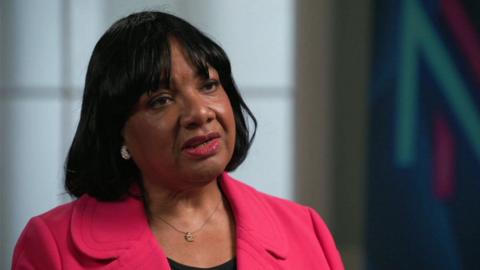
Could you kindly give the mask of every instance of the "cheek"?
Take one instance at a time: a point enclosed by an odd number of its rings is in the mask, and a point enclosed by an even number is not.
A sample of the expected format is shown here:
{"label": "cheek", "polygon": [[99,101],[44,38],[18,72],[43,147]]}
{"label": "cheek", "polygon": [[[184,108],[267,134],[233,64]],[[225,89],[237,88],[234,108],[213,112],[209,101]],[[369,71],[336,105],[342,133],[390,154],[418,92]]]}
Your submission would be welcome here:
{"label": "cheek", "polygon": [[236,127],[235,116],[231,107],[228,113],[228,119],[230,132],[232,137],[235,138],[236,136]]}
{"label": "cheek", "polygon": [[228,133],[228,136],[230,147],[233,150],[235,144],[236,138],[236,129],[235,116],[233,110],[229,101],[227,97],[227,102],[225,108],[224,115],[226,128]]}
{"label": "cheek", "polygon": [[124,134],[125,143],[130,147],[136,148],[142,152],[148,152],[149,148],[150,148],[159,143],[165,141],[164,135],[166,127],[162,125],[163,122],[152,119],[141,118],[139,119],[133,118],[125,125]]}
{"label": "cheek", "polygon": [[130,147],[130,144],[135,140],[136,134],[135,134],[136,129],[134,121],[130,118],[125,124],[123,128],[122,133],[124,141],[124,145],[125,144]]}

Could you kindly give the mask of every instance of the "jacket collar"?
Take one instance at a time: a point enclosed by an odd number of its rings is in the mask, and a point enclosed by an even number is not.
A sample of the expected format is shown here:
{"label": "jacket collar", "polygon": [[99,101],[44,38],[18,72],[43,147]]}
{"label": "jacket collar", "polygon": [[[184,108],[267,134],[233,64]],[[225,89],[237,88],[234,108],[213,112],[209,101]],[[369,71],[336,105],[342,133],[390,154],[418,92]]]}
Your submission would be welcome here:
{"label": "jacket collar", "polygon": [[237,242],[244,241],[258,248],[263,248],[275,257],[279,259],[283,259],[287,258],[288,246],[285,235],[273,213],[273,211],[267,203],[264,196],[268,195],[259,196],[259,192],[248,186],[236,180],[226,173],[224,173],[220,182],[222,190],[229,201],[232,208],[236,224],[236,234]]}
{"label": "jacket collar", "polygon": [[73,211],[71,225],[72,238],[77,247],[88,255],[102,259],[106,259],[116,257],[124,250],[130,249],[135,243],[148,237],[148,229],[147,219],[144,213],[141,201],[130,197],[122,201],[110,202],[101,202],[85,194],[77,201]]}
{"label": "jacket collar", "polygon": [[85,195],[76,201],[76,205],[73,210],[71,222],[70,226],[73,243],[79,251],[88,257],[106,261],[113,261],[104,269],[142,269],[146,270],[155,269],[170,269],[168,262],[163,252],[157,243],[149,227],[147,218],[144,210],[142,201],[133,197],[126,198],[125,200],[113,202],[101,202],[89,196]]}
{"label": "jacket collar", "polygon": [[[101,202],[89,196],[85,195],[76,201],[71,220],[71,231],[74,244],[87,256],[100,259],[117,259],[126,269],[134,264],[138,265],[143,264],[147,261],[152,261],[151,265],[142,269],[155,269],[169,269],[167,260],[148,225],[148,220],[141,200],[131,197],[115,202]],[[259,192],[248,186],[239,182],[225,172],[219,180],[223,192],[232,208],[236,224],[237,252],[238,264],[240,269],[261,269],[260,266],[266,266],[262,269],[269,269],[270,262],[261,262],[266,259],[286,259],[288,248],[284,233],[279,226],[270,206],[265,202],[264,195],[259,197]],[[257,267],[246,267],[247,263],[253,260],[257,260]]]}

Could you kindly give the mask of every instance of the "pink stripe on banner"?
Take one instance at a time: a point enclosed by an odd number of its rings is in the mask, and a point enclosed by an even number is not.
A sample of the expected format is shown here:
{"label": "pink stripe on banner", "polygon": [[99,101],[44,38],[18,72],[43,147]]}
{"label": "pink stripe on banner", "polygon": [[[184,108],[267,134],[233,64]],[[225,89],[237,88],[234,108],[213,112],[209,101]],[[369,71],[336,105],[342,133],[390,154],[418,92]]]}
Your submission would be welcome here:
{"label": "pink stripe on banner", "polygon": [[474,27],[470,22],[466,13],[458,0],[441,0],[441,6],[442,10],[451,31],[465,57],[472,67],[476,81],[480,86],[480,41],[478,36]]}
{"label": "pink stripe on banner", "polygon": [[435,119],[434,136],[434,180],[433,187],[435,195],[441,200],[447,200],[452,199],[454,195],[455,183],[454,169],[455,165],[455,144],[453,135],[444,117],[438,115]]}

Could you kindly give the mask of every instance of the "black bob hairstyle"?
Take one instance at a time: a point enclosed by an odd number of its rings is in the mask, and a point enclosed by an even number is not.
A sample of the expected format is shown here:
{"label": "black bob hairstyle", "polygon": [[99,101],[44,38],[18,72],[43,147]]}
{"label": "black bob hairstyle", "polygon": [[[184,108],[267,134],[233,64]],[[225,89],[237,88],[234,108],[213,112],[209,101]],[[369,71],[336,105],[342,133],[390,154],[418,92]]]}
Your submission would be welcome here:
{"label": "black bob hairstyle", "polygon": [[[226,54],[218,45],[189,23],[172,15],[155,11],[146,11],[132,14],[115,22],[98,41],[93,51],[87,71],[80,118],[74,138],[66,159],[65,178],[65,186],[68,193],[75,197],[87,194],[101,200],[110,201],[119,200],[128,195],[133,183],[142,186],[140,171],[132,160],[123,160],[120,155],[120,149],[123,142],[121,132],[140,96],[158,89],[164,83],[169,81],[171,65],[170,50],[170,39],[175,39],[183,48],[187,57],[200,75],[208,78],[208,66],[212,67],[218,72],[220,81],[228,96],[234,113],[236,128],[236,139],[233,156],[226,167],[226,171],[232,171],[243,162],[254,137],[257,124],[254,116],[243,100],[232,77],[230,63]],[[248,116],[254,124],[253,135],[249,135]]]}

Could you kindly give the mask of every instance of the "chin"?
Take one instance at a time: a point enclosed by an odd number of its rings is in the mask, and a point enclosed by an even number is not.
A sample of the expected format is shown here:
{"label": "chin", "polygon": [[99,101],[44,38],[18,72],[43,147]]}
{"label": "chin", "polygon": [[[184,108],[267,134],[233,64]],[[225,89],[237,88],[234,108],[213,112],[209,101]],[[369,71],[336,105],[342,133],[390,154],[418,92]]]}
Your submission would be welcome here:
{"label": "chin", "polygon": [[215,180],[219,176],[224,172],[226,165],[227,164],[221,164],[210,162],[212,163],[206,164],[197,164],[200,166],[194,166],[190,168],[188,174],[187,179],[190,179],[190,181],[198,183],[208,183]]}

